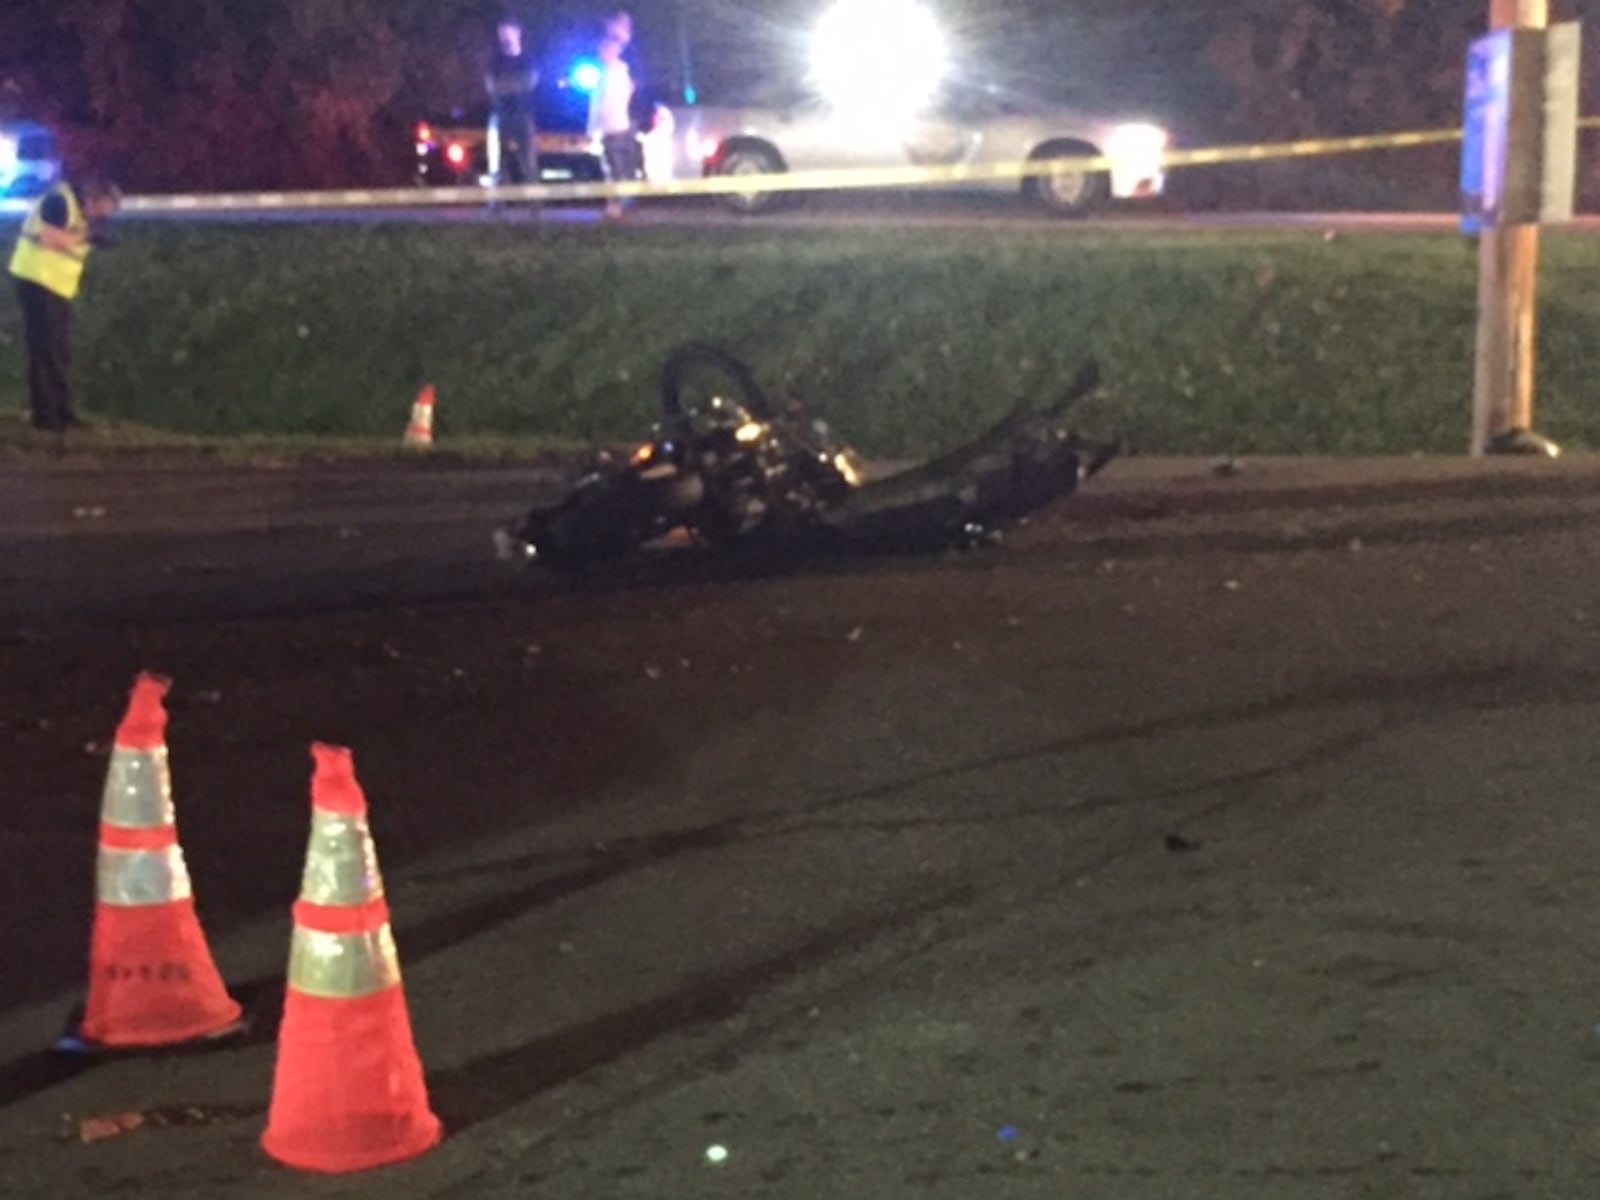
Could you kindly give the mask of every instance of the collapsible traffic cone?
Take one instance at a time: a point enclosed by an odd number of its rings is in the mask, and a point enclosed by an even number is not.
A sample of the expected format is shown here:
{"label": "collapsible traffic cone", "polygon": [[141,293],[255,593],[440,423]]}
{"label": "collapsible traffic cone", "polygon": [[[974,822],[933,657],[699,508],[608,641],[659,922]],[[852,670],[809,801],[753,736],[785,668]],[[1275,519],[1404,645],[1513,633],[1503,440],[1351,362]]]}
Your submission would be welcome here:
{"label": "collapsible traffic cone", "polygon": [[413,405],[410,420],[404,435],[404,445],[416,447],[431,447],[433,443],[434,408],[436,397],[434,384],[427,384],[420,391]]}
{"label": "collapsible traffic cone", "polygon": [[367,820],[367,806],[347,748],[313,746],[312,827],[299,902],[295,906],[288,983],[268,1125],[261,1142],[267,1153],[289,1166],[332,1173],[351,1172],[405,1160],[429,1150],[442,1137],[441,1124],[431,1111],[414,1042],[381,878]]}
{"label": "collapsible traffic cone", "polygon": [[89,992],[79,1037],[85,1042],[110,1047],[155,1047],[219,1036],[237,1027],[242,1009],[225,991],[197,917],[184,857],[177,838],[165,734],[167,715],[163,703],[170,681],[147,673],[136,680],[127,712],[119,728],[103,795],[97,870],[97,902],[91,938]]}

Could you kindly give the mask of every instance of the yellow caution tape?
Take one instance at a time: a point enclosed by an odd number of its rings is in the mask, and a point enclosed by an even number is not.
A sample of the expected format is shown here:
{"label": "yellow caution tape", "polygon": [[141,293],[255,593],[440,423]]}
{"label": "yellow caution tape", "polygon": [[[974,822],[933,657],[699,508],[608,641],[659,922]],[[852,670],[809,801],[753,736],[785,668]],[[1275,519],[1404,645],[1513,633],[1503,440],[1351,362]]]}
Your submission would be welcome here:
{"label": "yellow caution tape", "polygon": [[[1007,182],[1056,173],[1064,169],[1093,172],[1112,170],[1114,163],[1107,155],[1062,157],[1001,164],[829,169],[731,177],[719,176],[651,182],[534,184],[503,187],[401,188],[312,191],[129,196],[123,208],[132,213],[220,212],[476,205],[517,202],[551,203],[590,200],[739,195],[916,187],[941,184]],[[1162,157],[1162,170],[1415,148],[1462,140],[1462,130],[1448,129],[1171,150]],[[1581,120],[1580,129],[1600,128],[1600,116]]]}

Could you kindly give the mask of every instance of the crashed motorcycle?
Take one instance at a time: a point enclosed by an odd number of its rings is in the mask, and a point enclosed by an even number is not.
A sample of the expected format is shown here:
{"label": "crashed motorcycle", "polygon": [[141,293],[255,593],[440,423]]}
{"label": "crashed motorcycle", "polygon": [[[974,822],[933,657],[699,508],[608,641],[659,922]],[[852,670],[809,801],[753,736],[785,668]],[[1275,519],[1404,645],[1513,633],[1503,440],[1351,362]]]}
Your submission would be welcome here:
{"label": "crashed motorcycle", "polygon": [[1065,423],[1066,411],[1100,384],[1096,363],[1085,364],[1058,403],[1039,411],[1024,403],[973,442],[938,459],[905,471],[870,480],[857,454],[796,402],[774,403],[742,361],[720,347],[694,342],[669,355],[661,376],[661,417],[652,437],[625,460],[599,453],[566,495],[554,505],[535,506],[516,527],[496,534],[500,556],[555,568],[581,567],[614,559],[675,534],[717,552],[761,546],[799,550],[928,551],[970,546],[994,540],[1005,528],[1074,491],[1116,457],[1115,444],[1082,441]]}

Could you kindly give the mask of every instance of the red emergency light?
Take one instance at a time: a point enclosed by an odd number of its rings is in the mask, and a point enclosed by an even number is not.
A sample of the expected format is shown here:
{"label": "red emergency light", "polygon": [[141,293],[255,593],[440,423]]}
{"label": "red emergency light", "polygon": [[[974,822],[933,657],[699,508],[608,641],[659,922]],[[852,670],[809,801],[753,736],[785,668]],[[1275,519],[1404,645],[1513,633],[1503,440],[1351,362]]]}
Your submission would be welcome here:
{"label": "red emergency light", "polygon": [[447,147],[446,156],[451,164],[458,167],[465,163],[467,156],[466,148],[461,143],[452,143]]}

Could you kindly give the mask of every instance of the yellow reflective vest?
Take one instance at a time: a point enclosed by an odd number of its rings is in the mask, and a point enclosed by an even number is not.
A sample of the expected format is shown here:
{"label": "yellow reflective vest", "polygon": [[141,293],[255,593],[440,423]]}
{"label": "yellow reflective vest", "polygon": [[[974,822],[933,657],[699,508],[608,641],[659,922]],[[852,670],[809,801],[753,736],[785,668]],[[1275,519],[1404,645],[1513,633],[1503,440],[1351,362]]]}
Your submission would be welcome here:
{"label": "yellow reflective vest", "polygon": [[79,290],[90,248],[87,241],[73,249],[64,251],[46,248],[42,243],[43,205],[52,196],[59,195],[65,199],[68,213],[67,229],[87,236],[89,228],[77,198],[70,186],[63,182],[55,184],[33,207],[24,223],[9,266],[10,273],[15,277],[33,282],[68,300],[74,299]]}

